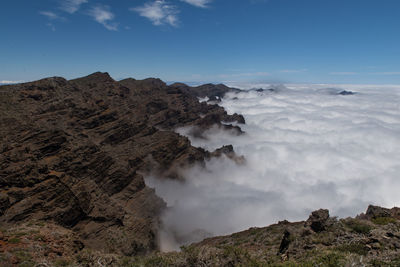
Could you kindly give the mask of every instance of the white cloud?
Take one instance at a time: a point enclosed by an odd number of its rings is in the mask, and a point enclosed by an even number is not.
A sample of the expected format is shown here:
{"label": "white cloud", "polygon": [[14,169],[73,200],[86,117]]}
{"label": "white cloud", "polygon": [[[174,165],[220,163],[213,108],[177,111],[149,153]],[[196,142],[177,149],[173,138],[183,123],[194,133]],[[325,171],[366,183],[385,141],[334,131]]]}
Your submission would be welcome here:
{"label": "white cloud", "polygon": [[20,83],[23,81],[19,81],[5,80],[0,80],[0,84],[13,84]]}
{"label": "white cloud", "polygon": [[[166,200],[169,208],[163,217],[164,229],[167,234],[176,232],[180,237],[179,243],[196,240],[196,233],[219,235],[235,232],[255,226],[264,226],[286,219],[293,221],[306,219],[311,211],[320,208],[328,208],[333,216],[353,216],[365,211],[369,203],[389,207],[400,205],[400,195],[398,195],[400,166],[400,108],[400,86],[342,86],[328,85],[338,90],[351,90],[359,93],[352,96],[332,95],[330,90],[322,90],[324,85],[291,85],[290,88],[281,87],[277,93],[261,93],[255,91],[237,94],[229,94],[220,102],[230,114],[236,112],[244,115],[247,124],[241,127],[247,134],[240,136],[232,136],[217,129],[213,129],[205,136],[209,139],[197,139],[190,137],[192,144],[212,150],[223,145],[232,144],[238,155],[244,155],[247,163],[239,166],[224,158],[207,161],[205,170],[198,166],[185,170],[186,182],[147,178],[146,183],[155,188],[157,194]],[[248,85],[247,88],[258,88],[260,85]],[[179,133],[187,134],[184,128]]]}
{"label": "white cloud", "polygon": [[51,20],[63,19],[63,17],[61,17],[55,13],[50,11],[41,11],[38,13],[46,17]]}
{"label": "white cloud", "polygon": [[271,74],[267,72],[248,72],[246,73],[241,73],[225,74],[221,74],[220,73],[219,78],[226,78],[243,77],[261,77],[268,76]]}
{"label": "white cloud", "polygon": [[285,73],[299,73],[308,71],[308,69],[300,69],[296,70],[292,69],[285,69],[287,70],[282,70],[278,72]]}
{"label": "white cloud", "polygon": [[400,72],[378,72],[376,73],[373,74],[380,75],[400,75]]}
{"label": "white cloud", "polygon": [[329,75],[350,75],[348,76],[352,75],[356,75],[359,73],[355,72],[330,72]]}
{"label": "white cloud", "polygon": [[68,13],[72,14],[76,12],[80,9],[81,5],[88,2],[88,0],[63,0],[61,5],[61,9]]}
{"label": "white cloud", "polygon": [[208,3],[212,2],[210,1],[212,0],[180,0],[182,1],[195,6],[197,7],[206,8]]}
{"label": "white cloud", "polygon": [[56,30],[55,25],[52,23],[48,23],[46,24],[54,33]]}
{"label": "white cloud", "polygon": [[130,10],[136,12],[140,15],[148,19],[155,25],[159,25],[168,24],[175,27],[178,26],[178,19],[177,15],[179,12],[176,6],[170,5],[166,1],[162,0],[158,0],[151,3],[147,3],[140,7],[131,8]]}
{"label": "white cloud", "polygon": [[113,31],[117,31],[118,29],[118,24],[112,21],[114,20],[115,15],[111,12],[109,7],[107,6],[103,6],[99,5],[95,7],[94,7],[89,11],[89,15],[96,21],[101,24],[107,29]]}
{"label": "white cloud", "polygon": [[[44,16],[48,18],[51,21],[56,21],[54,20],[61,21],[65,21],[65,18],[51,11],[40,11],[39,14]],[[56,31],[56,28],[53,22],[49,22],[45,25],[48,26],[53,32]]]}

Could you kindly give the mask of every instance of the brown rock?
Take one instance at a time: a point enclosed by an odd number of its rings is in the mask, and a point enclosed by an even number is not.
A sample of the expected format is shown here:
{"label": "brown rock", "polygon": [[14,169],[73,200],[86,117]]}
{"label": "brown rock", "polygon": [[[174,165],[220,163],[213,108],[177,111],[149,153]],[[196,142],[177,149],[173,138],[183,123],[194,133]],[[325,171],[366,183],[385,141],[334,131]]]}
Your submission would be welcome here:
{"label": "brown rock", "polygon": [[325,209],[319,209],[321,210],[314,211],[309,217],[306,223],[306,225],[310,227],[314,232],[320,232],[325,230],[327,225],[327,222],[329,218],[329,210]]}
{"label": "brown rock", "polygon": [[[108,73],[97,72],[88,76],[68,81],[59,77],[49,78],[34,82],[0,87],[0,223],[13,223],[31,220],[50,220],[73,230],[81,236],[83,245],[91,248],[122,252],[126,254],[146,253],[157,248],[157,232],[160,215],[166,204],[150,189],[145,184],[141,173],[152,172],[163,177],[181,178],[179,171],[184,166],[204,161],[210,154],[205,150],[191,146],[190,141],[173,131],[176,127],[197,125],[204,128],[226,121],[242,120],[240,115],[229,116],[222,107],[199,102],[196,96],[153,78],[142,80],[127,79],[120,82],[113,80]],[[225,86],[217,86],[218,90],[226,91]],[[201,114],[208,118],[203,122]]]}
{"label": "brown rock", "polygon": [[391,215],[390,210],[388,209],[377,206],[369,205],[367,211],[366,210],[366,215],[370,218],[386,217],[390,217]]}

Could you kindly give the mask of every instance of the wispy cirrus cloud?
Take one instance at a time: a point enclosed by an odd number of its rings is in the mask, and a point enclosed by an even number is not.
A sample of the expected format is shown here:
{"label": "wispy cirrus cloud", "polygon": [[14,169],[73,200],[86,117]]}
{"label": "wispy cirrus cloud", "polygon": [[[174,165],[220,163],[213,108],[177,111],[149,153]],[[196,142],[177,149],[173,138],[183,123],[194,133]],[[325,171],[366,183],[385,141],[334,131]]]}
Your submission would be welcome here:
{"label": "wispy cirrus cloud", "polygon": [[13,84],[20,83],[23,81],[19,81],[5,80],[0,80],[0,84]]}
{"label": "wispy cirrus cloud", "polygon": [[136,12],[141,16],[146,18],[150,20],[153,24],[158,26],[161,25],[168,24],[175,27],[178,26],[179,21],[177,15],[179,11],[175,5],[171,5],[167,2],[163,0],[157,0],[151,3],[147,3],[142,6],[138,7],[130,8],[131,11]]}
{"label": "wispy cirrus cloud", "polygon": [[213,0],[182,0],[180,1],[185,2],[194,6],[202,8],[206,8],[207,7],[207,3],[208,4]]}
{"label": "wispy cirrus cloud", "polygon": [[39,14],[47,18],[50,22],[49,22],[45,25],[48,26],[53,32],[56,31],[56,28],[54,24],[53,25],[53,21],[63,21],[67,20],[63,17],[54,12],[50,11],[40,11]]}
{"label": "wispy cirrus cloud", "polygon": [[63,0],[60,8],[64,11],[68,13],[72,14],[76,12],[80,9],[81,5],[88,2],[88,0]]}
{"label": "wispy cirrus cloud", "polygon": [[101,24],[107,29],[111,31],[117,31],[118,29],[118,24],[114,22],[113,21],[115,17],[115,15],[110,11],[110,7],[108,6],[102,5],[98,5],[89,10],[89,15],[97,22]]}
{"label": "wispy cirrus cloud", "polygon": [[246,72],[248,73],[243,73],[225,74],[221,74],[220,73],[219,78],[224,78],[241,77],[257,77],[266,76],[270,76],[270,73],[266,72]]}
{"label": "wispy cirrus cloud", "polygon": [[348,76],[352,75],[356,75],[359,73],[355,72],[330,72],[329,75],[348,75]]}
{"label": "wispy cirrus cloud", "polygon": [[51,11],[40,11],[39,14],[46,17],[50,20],[64,20],[64,18],[55,13]]}
{"label": "wispy cirrus cloud", "polygon": [[308,71],[308,69],[284,69],[286,70],[281,70],[278,72],[285,73],[299,73]]}
{"label": "wispy cirrus cloud", "polygon": [[379,75],[400,75],[400,71],[395,71],[393,72],[378,72],[372,74]]}

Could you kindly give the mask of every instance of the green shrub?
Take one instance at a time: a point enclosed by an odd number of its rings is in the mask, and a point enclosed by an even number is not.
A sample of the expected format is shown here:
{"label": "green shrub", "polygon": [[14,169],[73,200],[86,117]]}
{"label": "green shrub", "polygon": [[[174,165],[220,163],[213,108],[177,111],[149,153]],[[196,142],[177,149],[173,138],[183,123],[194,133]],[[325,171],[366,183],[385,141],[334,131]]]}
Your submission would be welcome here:
{"label": "green shrub", "polygon": [[373,228],[369,225],[360,221],[355,219],[351,219],[345,223],[347,227],[348,227],[353,231],[357,233],[364,234],[369,234],[372,229]]}
{"label": "green shrub", "polygon": [[13,253],[13,255],[17,258],[20,263],[19,266],[24,266],[28,267],[29,266],[33,266],[32,257],[33,256],[29,253],[21,250],[14,250]]}
{"label": "green shrub", "polygon": [[25,236],[27,233],[23,232],[18,232],[14,234],[14,236],[19,237]]}
{"label": "green shrub", "polygon": [[336,247],[336,250],[343,252],[353,253],[356,254],[363,255],[363,256],[367,255],[368,251],[367,247],[363,244],[359,243],[354,243],[356,244],[347,244],[341,245]]}
{"label": "green shrub", "polygon": [[12,244],[17,244],[21,242],[21,239],[19,238],[14,237],[14,238],[9,239],[9,241],[8,242]]}
{"label": "green shrub", "polygon": [[395,223],[398,221],[394,218],[390,217],[376,217],[378,218],[374,218],[373,217],[372,222],[378,225],[386,225],[390,223]]}
{"label": "green shrub", "polygon": [[70,262],[65,259],[57,259],[54,263],[56,267],[65,267],[70,265]]}
{"label": "green shrub", "polygon": [[316,260],[316,264],[317,262],[318,266],[335,267],[343,266],[342,260],[343,262],[343,256],[340,255],[336,253],[329,253],[329,254],[321,256]]}

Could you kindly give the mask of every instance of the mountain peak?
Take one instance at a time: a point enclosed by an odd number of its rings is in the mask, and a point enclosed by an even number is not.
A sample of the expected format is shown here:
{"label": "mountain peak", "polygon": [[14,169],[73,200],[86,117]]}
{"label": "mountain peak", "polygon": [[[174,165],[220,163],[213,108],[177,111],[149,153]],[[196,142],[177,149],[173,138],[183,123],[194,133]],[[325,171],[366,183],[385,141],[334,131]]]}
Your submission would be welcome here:
{"label": "mountain peak", "polygon": [[70,80],[71,81],[75,82],[79,82],[88,83],[86,82],[95,83],[114,82],[116,81],[106,72],[96,72],[81,78]]}

